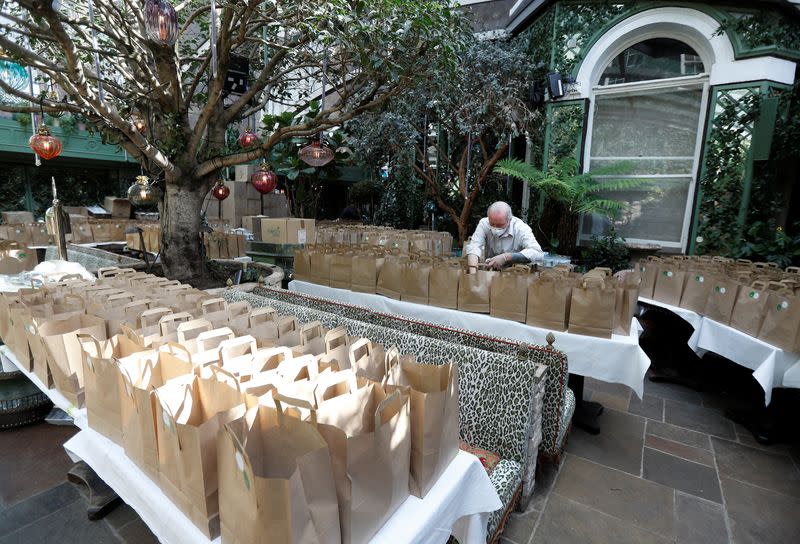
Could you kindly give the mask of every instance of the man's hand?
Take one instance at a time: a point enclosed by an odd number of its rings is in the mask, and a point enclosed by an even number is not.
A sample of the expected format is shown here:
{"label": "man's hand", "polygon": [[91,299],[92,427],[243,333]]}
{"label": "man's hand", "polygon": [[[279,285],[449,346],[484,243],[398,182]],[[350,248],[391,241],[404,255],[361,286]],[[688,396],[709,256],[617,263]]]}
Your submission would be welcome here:
{"label": "man's hand", "polygon": [[509,263],[512,259],[512,255],[509,253],[504,253],[491,258],[486,260],[486,265],[495,270],[500,270]]}

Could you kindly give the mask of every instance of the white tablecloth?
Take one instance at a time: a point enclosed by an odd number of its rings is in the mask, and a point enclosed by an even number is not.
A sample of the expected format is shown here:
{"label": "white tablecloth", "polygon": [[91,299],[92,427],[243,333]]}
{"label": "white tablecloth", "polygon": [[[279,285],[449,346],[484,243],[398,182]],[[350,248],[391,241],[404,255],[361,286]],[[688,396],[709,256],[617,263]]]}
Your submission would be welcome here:
{"label": "white tablecloth", "polygon": [[77,408],[58,391],[54,389],[47,389],[39,378],[32,372],[27,371],[22,365],[8,346],[2,345],[0,348],[0,356],[5,361],[9,362],[18,369],[26,376],[43,392],[48,396],[55,406],[63,410],[72,417],[76,426],[81,429],[87,428],[87,417],[85,408]]}
{"label": "white tablecloth", "polygon": [[[444,544],[452,532],[461,544],[486,544],[486,531],[489,513],[503,506],[478,458],[465,452],[460,451],[424,499],[411,496],[402,504],[371,542],[385,544],[401,542],[425,544]],[[73,461],[83,460],[129,505],[134,509],[162,543],[209,543],[207,539],[144,472],[127,457],[122,447],[88,427],[85,408],[75,408],[58,390],[46,389],[39,378],[24,369],[7,345],[0,347],[0,356],[18,368],[59,407],[70,414],[81,431],[63,445]],[[221,539],[217,538],[213,543],[218,544]]]}
{"label": "white tablecloth", "polygon": [[709,319],[694,312],[640,297],[640,301],[667,309],[677,314],[693,326],[695,330],[688,345],[696,352],[709,351],[729,359],[740,365],[753,370],[753,376],[765,392],[765,403],[770,404],[772,389],[776,387],[787,387],[800,388],[800,355],[788,352],[742,332],[734,328]]}
{"label": "white tablecloth", "polygon": [[[346,303],[364,306],[379,312],[392,313],[437,324],[465,329],[479,333],[503,337],[527,343],[546,344],[546,335],[552,331],[482,314],[472,313],[395,300],[378,295],[361,293],[295,280],[288,284],[290,290]],[[554,331],[556,339],[554,346],[566,354],[569,361],[569,372],[607,382],[624,384],[633,389],[641,399],[643,392],[643,380],[651,361],[638,345],[639,325],[635,319],[630,336],[613,335],[611,339],[606,339]]]}
{"label": "white tablecloth", "polygon": [[[471,454],[460,452],[424,499],[411,496],[397,510],[371,542],[384,544],[397,543],[441,544],[447,542],[452,530],[462,544],[484,544],[486,540],[486,527],[489,513],[502,506],[497,494],[479,460]],[[143,521],[163,544],[202,543],[210,542],[164,494],[159,487],[128,458],[121,447],[88,427],[75,435],[64,445],[72,460],[82,459],[139,514]],[[217,544],[222,540],[218,537],[213,542]]]}

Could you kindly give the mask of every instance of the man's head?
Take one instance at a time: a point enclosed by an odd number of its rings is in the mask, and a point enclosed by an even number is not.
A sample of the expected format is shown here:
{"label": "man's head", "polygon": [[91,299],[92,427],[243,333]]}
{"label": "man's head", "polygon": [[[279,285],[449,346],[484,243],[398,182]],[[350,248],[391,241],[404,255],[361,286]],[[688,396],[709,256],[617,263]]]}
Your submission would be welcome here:
{"label": "man's head", "polygon": [[498,235],[507,229],[512,219],[512,211],[510,206],[506,202],[498,201],[488,207],[487,215],[490,226],[493,230]]}

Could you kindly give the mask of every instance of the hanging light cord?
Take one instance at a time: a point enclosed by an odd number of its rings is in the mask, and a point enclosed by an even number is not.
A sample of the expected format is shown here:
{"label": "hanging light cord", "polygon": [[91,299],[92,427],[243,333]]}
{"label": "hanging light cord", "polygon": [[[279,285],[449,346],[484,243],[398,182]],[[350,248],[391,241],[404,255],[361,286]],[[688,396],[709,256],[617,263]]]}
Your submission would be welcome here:
{"label": "hanging light cord", "polygon": [[[321,103],[320,116],[324,112],[326,104],[327,71],[328,64],[327,49],[325,55],[323,59],[322,70],[322,86]],[[320,132],[320,144],[323,145],[324,143],[324,128]]]}

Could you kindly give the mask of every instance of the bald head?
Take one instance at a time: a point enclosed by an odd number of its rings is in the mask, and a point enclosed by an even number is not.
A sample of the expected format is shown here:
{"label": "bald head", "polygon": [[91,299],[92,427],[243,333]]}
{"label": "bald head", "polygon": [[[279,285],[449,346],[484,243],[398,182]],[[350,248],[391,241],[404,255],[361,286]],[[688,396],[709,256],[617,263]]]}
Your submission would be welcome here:
{"label": "bald head", "polygon": [[510,206],[506,202],[498,201],[489,206],[487,213],[487,216],[491,227],[504,229],[503,228],[507,227],[511,220],[512,216],[512,211]]}

